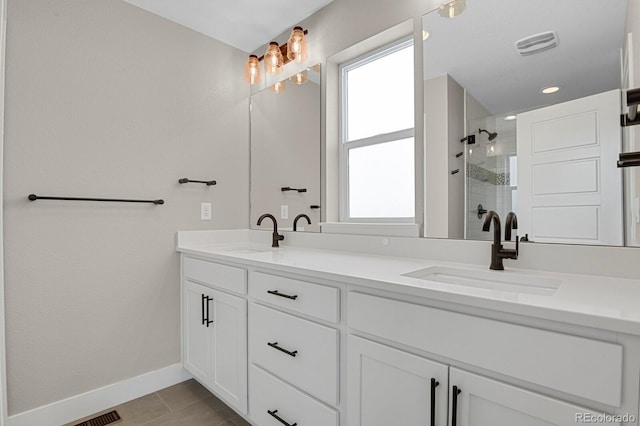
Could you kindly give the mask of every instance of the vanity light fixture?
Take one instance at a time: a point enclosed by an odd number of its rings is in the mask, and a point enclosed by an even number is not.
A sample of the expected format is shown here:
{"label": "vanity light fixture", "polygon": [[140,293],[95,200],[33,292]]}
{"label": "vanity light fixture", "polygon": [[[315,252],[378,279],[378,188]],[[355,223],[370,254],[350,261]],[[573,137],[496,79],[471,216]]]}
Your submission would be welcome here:
{"label": "vanity light fixture", "polygon": [[261,70],[258,57],[255,55],[250,55],[249,59],[245,65],[244,76],[245,81],[251,84],[255,84],[261,82]]}
{"label": "vanity light fixture", "polygon": [[290,81],[291,81],[296,84],[305,84],[308,80],[307,70],[303,70],[303,71],[297,73],[290,77]]}
{"label": "vanity light fixture", "polygon": [[283,71],[284,61],[284,57],[277,42],[270,42],[269,46],[264,56],[265,73],[270,74],[278,74]]}
{"label": "vanity light fixture", "polygon": [[260,61],[264,62],[264,72],[268,74],[278,74],[282,72],[284,65],[292,61],[299,62],[303,62],[307,60],[308,56],[308,46],[305,35],[309,32],[303,29],[297,25],[292,31],[291,35],[287,43],[280,46],[274,41],[270,42],[266,52],[261,58],[254,55],[250,55],[246,64],[245,63],[244,80],[250,84],[255,84],[261,82],[261,78]]}
{"label": "vanity light fixture", "polygon": [[285,80],[282,80],[269,87],[269,90],[277,94],[281,93],[286,89]]}
{"label": "vanity light fixture", "polygon": [[545,94],[552,94],[557,92],[561,89],[559,87],[555,86],[549,86],[551,87],[546,87],[542,89],[542,93]]}
{"label": "vanity light fixture", "polygon": [[441,5],[438,12],[441,17],[447,18],[451,19],[456,17],[463,13],[466,8],[466,0],[453,0],[453,1]]}
{"label": "vanity light fixture", "polygon": [[514,115],[509,115],[505,117],[504,120],[509,121],[516,120],[517,117]]}

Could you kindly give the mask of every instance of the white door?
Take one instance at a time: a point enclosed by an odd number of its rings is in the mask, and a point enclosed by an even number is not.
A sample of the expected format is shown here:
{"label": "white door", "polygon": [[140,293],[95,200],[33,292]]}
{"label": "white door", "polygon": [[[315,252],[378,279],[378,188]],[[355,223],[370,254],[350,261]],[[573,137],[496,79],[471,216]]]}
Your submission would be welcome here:
{"label": "white door", "polygon": [[622,174],[616,163],[621,149],[620,103],[620,90],[603,93],[519,114],[517,118],[518,202],[519,235],[529,234],[529,239],[538,242],[619,245],[623,245]]}
{"label": "white door", "polygon": [[208,317],[212,321],[210,325],[212,358],[211,363],[211,376],[210,387],[214,391],[229,404],[233,406],[245,415],[247,411],[247,312],[246,303],[244,299],[211,289],[210,292],[212,299]]}
{"label": "white door", "polygon": [[210,295],[210,289],[202,285],[186,280],[183,283],[183,306],[182,313],[183,317],[182,321],[183,327],[183,365],[196,378],[204,384],[209,383],[211,371],[211,353],[210,349],[211,345],[211,333],[206,321],[207,305],[208,303],[210,308],[211,301],[207,299]]}
{"label": "white door", "polygon": [[[354,426],[425,425],[445,426],[447,422],[447,405],[448,367],[444,365],[383,345],[349,335],[347,346],[347,425]],[[434,419],[432,424],[431,417],[433,413]]]}
{"label": "white door", "polygon": [[[603,412],[596,412],[561,401],[463,371],[452,367],[450,371],[450,390],[451,424],[457,426],[573,426],[581,424],[621,425],[603,417]],[[459,389],[460,393],[456,395],[452,393],[453,386]],[[453,405],[457,405],[455,414],[456,422],[453,421]]]}

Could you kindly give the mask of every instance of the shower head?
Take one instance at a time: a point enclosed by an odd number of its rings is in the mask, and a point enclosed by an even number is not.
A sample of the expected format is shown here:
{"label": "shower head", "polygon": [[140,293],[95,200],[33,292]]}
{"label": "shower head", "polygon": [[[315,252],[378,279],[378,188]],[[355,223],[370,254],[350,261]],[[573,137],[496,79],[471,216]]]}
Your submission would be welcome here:
{"label": "shower head", "polygon": [[482,129],[479,129],[479,134],[483,132],[488,134],[488,139],[489,141],[493,141],[497,136],[498,135],[497,132],[490,132],[486,130]]}

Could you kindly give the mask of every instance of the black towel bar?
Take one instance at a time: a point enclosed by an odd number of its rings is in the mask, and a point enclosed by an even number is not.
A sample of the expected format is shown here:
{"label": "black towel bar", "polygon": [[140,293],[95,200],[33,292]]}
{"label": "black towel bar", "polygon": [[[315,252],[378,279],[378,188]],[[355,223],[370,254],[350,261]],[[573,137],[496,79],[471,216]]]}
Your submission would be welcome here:
{"label": "black towel bar", "polygon": [[177,181],[181,184],[188,183],[202,183],[207,185],[208,186],[215,185],[218,183],[214,180],[208,181],[197,180],[193,180],[186,178],[182,178]]}
{"label": "black towel bar", "polygon": [[124,199],[115,199],[95,198],[73,197],[67,197],[45,196],[38,196],[34,194],[30,194],[27,198],[31,201],[40,200],[54,200],[77,201],[88,201],[111,202],[116,202],[139,203],[150,203],[156,205],[160,205],[164,204],[164,200],[160,199],[154,200],[146,200]]}

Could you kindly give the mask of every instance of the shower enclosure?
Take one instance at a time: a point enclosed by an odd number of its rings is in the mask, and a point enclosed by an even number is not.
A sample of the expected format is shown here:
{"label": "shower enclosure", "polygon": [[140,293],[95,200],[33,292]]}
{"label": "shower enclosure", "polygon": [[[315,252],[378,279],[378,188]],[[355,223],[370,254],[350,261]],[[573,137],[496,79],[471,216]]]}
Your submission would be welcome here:
{"label": "shower enclosure", "polygon": [[516,123],[515,119],[507,120],[504,115],[467,120],[467,134],[475,136],[473,144],[469,144],[469,140],[465,141],[465,199],[466,211],[464,228],[466,239],[482,240],[491,240],[493,234],[481,231],[486,211],[493,210],[497,212],[501,218],[505,218],[509,211],[517,212],[517,196]]}

